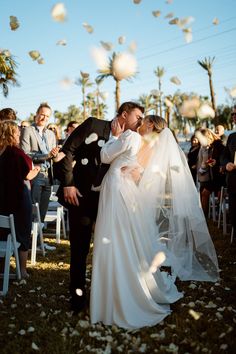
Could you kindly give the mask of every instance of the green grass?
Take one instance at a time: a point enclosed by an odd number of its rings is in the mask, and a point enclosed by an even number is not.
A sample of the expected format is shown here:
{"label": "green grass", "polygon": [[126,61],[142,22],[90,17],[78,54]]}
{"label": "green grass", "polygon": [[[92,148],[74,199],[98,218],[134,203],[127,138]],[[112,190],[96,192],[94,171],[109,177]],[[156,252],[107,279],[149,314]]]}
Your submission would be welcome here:
{"label": "green grass", "polygon": [[[230,245],[229,236],[223,236],[215,226],[211,224],[210,231],[217,250],[221,270],[221,279],[217,284],[194,282],[178,282],[178,288],[185,293],[184,298],[171,306],[173,312],[162,323],[150,328],[146,328],[136,331],[127,331],[114,326],[90,325],[88,309],[78,315],[73,316],[69,309],[69,295],[68,291],[69,273],[69,242],[64,239],[55,251],[48,251],[45,258],[37,254],[37,264],[33,267],[28,265],[30,279],[25,282],[11,282],[7,296],[0,298],[0,353],[47,353],[53,354],[92,353],[138,353],[142,352],[151,353],[235,353],[236,344],[234,330],[236,319],[236,301],[235,286],[236,274],[235,243]],[[188,311],[192,309],[201,316],[196,321]],[[87,276],[90,282],[91,268],[91,258],[90,256]],[[54,239],[48,237],[46,241],[54,246]]]}

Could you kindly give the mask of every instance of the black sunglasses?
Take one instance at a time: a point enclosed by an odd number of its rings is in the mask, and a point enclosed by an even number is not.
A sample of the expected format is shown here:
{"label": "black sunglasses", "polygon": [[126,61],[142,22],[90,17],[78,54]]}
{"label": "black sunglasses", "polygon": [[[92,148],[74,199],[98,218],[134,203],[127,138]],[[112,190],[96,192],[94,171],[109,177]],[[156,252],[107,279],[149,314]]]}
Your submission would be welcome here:
{"label": "black sunglasses", "polygon": [[236,112],[232,112],[231,115],[231,116],[235,116],[236,114]]}

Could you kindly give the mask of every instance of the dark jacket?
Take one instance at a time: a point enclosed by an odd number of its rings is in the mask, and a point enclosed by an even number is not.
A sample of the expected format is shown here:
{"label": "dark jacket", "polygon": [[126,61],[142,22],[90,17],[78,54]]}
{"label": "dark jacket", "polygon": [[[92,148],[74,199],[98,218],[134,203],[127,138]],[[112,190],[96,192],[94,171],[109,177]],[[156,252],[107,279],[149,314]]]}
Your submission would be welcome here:
{"label": "dark jacket", "polygon": [[[236,150],[236,132],[231,134],[230,134],[227,141],[226,147],[222,155],[221,156],[221,162],[222,166],[226,166],[227,163],[230,162],[234,163],[235,156]],[[227,172],[227,176],[226,180],[227,182],[227,186],[229,190],[229,192],[234,193],[236,193],[236,170],[234,170],[230,172]]]}

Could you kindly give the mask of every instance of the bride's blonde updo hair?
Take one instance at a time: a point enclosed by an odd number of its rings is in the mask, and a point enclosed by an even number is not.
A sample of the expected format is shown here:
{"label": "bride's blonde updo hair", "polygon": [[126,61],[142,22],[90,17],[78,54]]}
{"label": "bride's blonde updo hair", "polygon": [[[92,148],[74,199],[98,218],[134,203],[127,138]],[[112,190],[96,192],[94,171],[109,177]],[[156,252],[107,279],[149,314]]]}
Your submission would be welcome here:
{"label": "bride's blonde updo hair", "polygon": [[148,115],[143,119],[147,120],[146,119],[150,122],[153,123],[153,132],[160,133],[161,133],[162,130],[167,127],[167,123],[165,119],[157,115]]}

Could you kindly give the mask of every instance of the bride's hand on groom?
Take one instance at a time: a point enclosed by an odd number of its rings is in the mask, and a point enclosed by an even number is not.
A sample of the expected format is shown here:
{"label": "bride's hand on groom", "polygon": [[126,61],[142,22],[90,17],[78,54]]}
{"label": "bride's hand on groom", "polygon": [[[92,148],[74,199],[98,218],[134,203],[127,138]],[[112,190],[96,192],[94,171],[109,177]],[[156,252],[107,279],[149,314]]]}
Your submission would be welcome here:
{"label": "bride's hand on groom", "polygon": [[64,194],[64,198],[65,202],[66,202],[75,206],[79,206],[79,201],[78,197],[82,197],[82,196],[78,189],[74,186],[68,186],[70,187],[65,187],[63,188]]}

